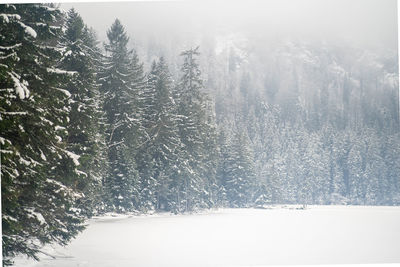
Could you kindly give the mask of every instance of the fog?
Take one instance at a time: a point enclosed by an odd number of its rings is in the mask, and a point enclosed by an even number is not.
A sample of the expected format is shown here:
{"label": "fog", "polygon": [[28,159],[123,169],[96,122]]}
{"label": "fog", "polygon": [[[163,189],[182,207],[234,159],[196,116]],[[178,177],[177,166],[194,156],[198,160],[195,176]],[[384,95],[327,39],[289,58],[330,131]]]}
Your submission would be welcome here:
{"label": "fog", "polygon": [[[215,115],[216,129],[228,137],[218,145],[241,143],[236,133],[243,133],[246,137],[254,170],[255,184],[266,184],[266,197],[274,203],[343,204],[370,205],[398,205],[400,201],[400,181],[398,176],[400,165],[393,165],[398,159],[400,148],[398,130],[400,126],[398,79],[397,26],[397,13],[396,0],[272,0],[271,1],[139,2],[62,4],[62,8],[67,9],[74,6],[88,25],[94,27],[100,40],[107,43],[106,33],[116,18],[120,19],[130,37],[130,48],[135,48],[140,62],[144,63],[144,70],[148,72],[153,61],[163,57],[167,63],[173,82],[178,85],[182,80],[182,51],[199,46],[199,66],[204,85],[202,89],[211,100],[209,111]],[[254,194],[259,193],[256,185]],[[237,200],[233,193],[232,202]]]}
{"label": "fog", "polygon": [[115,2],[89,3],[63,3],[60,7],[66,10],[73,7],[81,14],[85,22],[96,30],[100,40],[106,41],[106,31],[117,17],[121,20],[133,40],[153,38],[155,35],[159,38],[178,36],[188,42],[193,42],[193,36],[206,33],[211,34],[218,32],[243,32],[272,40],[288,38],[303,41],[323,41],[346,44],[358,47],[367,48],[376,47],[397,50],[397,9],[396,0],[270,0],[268,1],[202,1],[162,2]]}

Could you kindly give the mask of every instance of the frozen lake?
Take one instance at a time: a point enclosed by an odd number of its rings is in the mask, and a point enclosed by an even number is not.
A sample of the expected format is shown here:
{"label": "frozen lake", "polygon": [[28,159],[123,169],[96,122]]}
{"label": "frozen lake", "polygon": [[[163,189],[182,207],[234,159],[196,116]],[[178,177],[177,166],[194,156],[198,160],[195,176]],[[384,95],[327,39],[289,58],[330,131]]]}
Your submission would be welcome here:
{"label": "frozen lake", "polygon": [[305,210],[299,210],[286,208],[266,210],[252,209],[225,209],[202,214],[184,215],[157,215],[126,218],[107,218],[92,220],[88,228],[65,248],[57,248],[49,253],[56,255],[57,259],[45,257],[38,264],[19,259],[16,266],[54,267],[67,267],[78,266],[83,267],[184,266],[249,266],[295,264],[335,264],[400,263],[400,207],[352,207],[330,206],[312,206]]}

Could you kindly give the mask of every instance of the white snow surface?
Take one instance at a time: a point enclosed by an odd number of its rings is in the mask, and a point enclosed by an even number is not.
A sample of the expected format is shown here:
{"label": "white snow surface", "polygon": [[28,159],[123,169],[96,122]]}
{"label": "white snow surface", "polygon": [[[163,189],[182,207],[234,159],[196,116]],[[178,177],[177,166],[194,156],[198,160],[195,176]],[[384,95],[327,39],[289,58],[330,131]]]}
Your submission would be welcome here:
{"label": "white snow surface", "polygon": [[312,206],[302,210],[292,206],[268,209],[229,209],[215,210],[198,214],[179,215],[161,214],[143,216],[103,217],[91,220],[87,229],[65,248],[54,247],[47,253],[56,257],[56,259],[46,256],[38,263],[21,259],[17,259],[17,266],[25,266],[46,267],[50,266],[65,267],[79,266],[83,267],[174,266],[260,266],[283,265],[307,265],[322,266],[330,264],[347,264],[342,266],[383,266],[400,266],[400,207]]}

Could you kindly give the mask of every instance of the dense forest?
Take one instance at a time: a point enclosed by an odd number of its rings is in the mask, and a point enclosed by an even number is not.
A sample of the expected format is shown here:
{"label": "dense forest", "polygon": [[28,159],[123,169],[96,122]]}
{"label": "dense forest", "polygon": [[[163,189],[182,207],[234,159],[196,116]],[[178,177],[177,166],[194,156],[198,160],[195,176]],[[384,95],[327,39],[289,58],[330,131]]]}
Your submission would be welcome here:
{"label": "dense forest", "polygon": [[397,53],[370,51],[324,44],[311,44],[288,41],[266,47],[262,44],[249,46],[247,37],[239,34],[228,35],[179,51],[163,48],[161,43],[149,43],[146,49],[132,49],[131,38],[117,18],[107,32],[108,41],[101,45],[94,32],[74,9],[64,12],[52,5],[34,4],[1,4],[0,9],[0,121],[3,266],[12,264],[12,258],[21,253],[37,259],[43,245],[50,243],[66,244],[84,228],[86,218],[108,212],[126,213],[171,212],[176,214],[220,207],[265,207],[276,204],[400,205],[400,139]]}

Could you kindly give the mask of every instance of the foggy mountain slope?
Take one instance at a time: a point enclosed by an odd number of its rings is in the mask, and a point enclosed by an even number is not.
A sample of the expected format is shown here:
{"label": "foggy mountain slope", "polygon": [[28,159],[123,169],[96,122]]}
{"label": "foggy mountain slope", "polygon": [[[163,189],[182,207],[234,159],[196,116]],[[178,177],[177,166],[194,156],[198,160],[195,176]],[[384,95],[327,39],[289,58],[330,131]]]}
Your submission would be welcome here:
{"label": "foggy mountain slope", "polygon": [[[106,29],[115,17],[119,18],[126,27],[130,37],[129,46],[135,49],[148,71],[153,60],[163,56],[175,81],[179,78],[181,58],[179,54],[186,49],[200,46],[200,65],[204,79],[207,84],[205,88],[216,101],[217,117],[235,116],[237,103],[244,101],[239,89],[241,83],[248,97],[272,104],[279,104],[287,118],[300,112],[289,111],[289,106],[301,106],[303,119],[324,120],[337,118],[354,127],[367,120],[377,120],[376,116],[394,119],[398,123],[398,110],[396,103],[388,103],[397,97],[397,44],[396,1],[357,0],[349,1],[324,1],[308,0],[300,2],[284,1],[252,1],[228,3],[223,1],[192,3],[183,2],[141,3],[136,2],[87,4],[83,3],[62,4],[62,8],[67,9],[72,6],[80,12],[90,26],[95,28],[101,41],[105,40]],[[362,118],[361,109],[372,109],[372,118]],[[94,13],[108,16],[93,16]],[[386,90],[382,96],[379,90]],[[220,110],[231,111],[221,113]]]}
{"label": "foggy mountain slope", "polygon": [[[322,101],[326,102],[331,113],[356,113],[355,109],[351,111],[349,106],[361,105],[362,97],[372,109],[376,109],[393,119],[398,120],[398,111],[396,105],[387,106],[387,98],[395,98],[398,81],[396,77],[397,67],[396,53],[389,50],[382,52],[370,51],[351,47],[335,46],[324,43],[312,43],[284,41],[270,44],[268,42],[249,40],[242,34],[237,33],[224,36],[216,36],[214,44],[210,47],[201,46],[202,51],[205,51],[201,59],[202,67],[209,84],[218,84],[214,90],[208,90],[211,95],[224,94],[224,100],[238,103],[250,95],[246,94],[256,95],[259,101],[282,106],[289,101],[293,101],[305,111],[306,120],[313,113],[322,113]],[[355,126],[355,119],[351,118],[349,123]],[[377,101],[372,103],[367,101]],[[334,114],[325,114],[331,116]]]}
{"label": "foggy mountain slope", "polygon": [[[165,4],[164,9],[171,12],[164,13],[156,7],[147,19],[138,15],[138,23],[129,28],[130,20],[125,19],[131,38],[130,46],[137,50],[147,70],[152,61],[162,56],[166,59],[173,79],[179,81],[182,50],[199,46],[199,63],[205,85],[203,89],[211,100],[208,112],[215,112],[217,126],[221,139],[218,147],[229,146],[235,136],[244,135],[252,155],[257,183],[265,184],[266,192],[254,194],[263,194],[274,203],[351,203],[355,204],[378,203],[398,203],[399,178],[393,168],[398,168],[397,144],[399,127],[397,61],[395,32],[389,16],[381,21],[379,30],[370,25],[371,15],[378,16],[387,7],[372,8],[376,1],[364,2],[364,8],[335,23],[327,17],[342,14],[341,9],[334,9],[325,19],[313,13],[308,22],[303,22],[307,7],[316,3],[311,1],[298,9],[305,13],[291,18],[283,15],[287,10],[282,9],[275,15],[268,17],[263,16],[265,7],[255,11],[255,5],[240,10],[240,3],[221,12],[221,6],[200,6]],[[140,21],[152,25],[149,31],[140,30]],[[169,21],[160,25],[151,20],[152,16]],[[297,16],[302,17],[301,24],[305,29],[295,26]],[[202,15],[204,10],[213,11],[206,21]],[[141,6],[132,6],[132,13],[140,12]],[[352,27],[346,27],[345,21],[351,23]],[[315,26],[319,23],[330,27]],[[386,169],[382,174],[377,168]],[[327,7],[320,7],[326,12]]]}
{"label": "foggy mountain slope", "polygon": [[[270,40],[244,32],[227,32],[217,31],[203,35],[199,33],[195,39],[201,47],[200,64],[206,85],[204,89],[213,100],[219,131],[231,137],[238,133],[243,133],[247,136],[254,158],[257,179],[268,188],[266,193],[273,202],[296,203],[305,201],[311,203],[371,203],[372,198],[383,203],[395,195],[376,199],[377,194],[385,195],[385,190],[397,190],[398,176],[387,177],[387,182],[379,182],[377,164],[392,166],[392,160],[398,161],[398,156],[389,159],[390,150],[399,147],[393,143],[398,137],[399,118],[398,103],[397,52],[390,49],[369,49],[348,45],[314,41]],[[361,165],[357,165],[355,155],[361,158]],[[167,53],[161,47],[157,50],[147,50]],[[309,196],[305,195],[308,190],[313,191]],[[375,150],[377,154],[367,155]],[[363,190],[358,191],[361,182]],[[165,55],[173,61],[173,56]]]}

